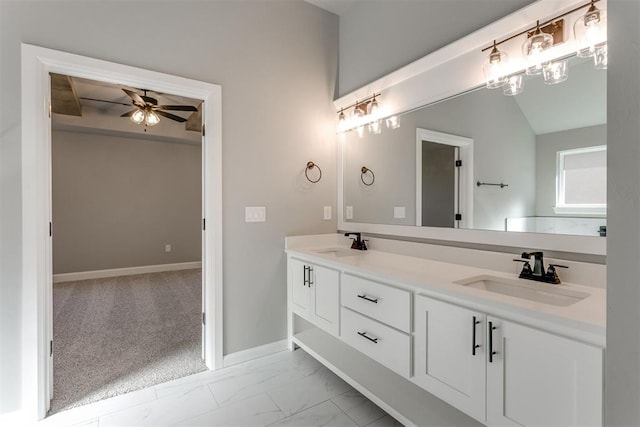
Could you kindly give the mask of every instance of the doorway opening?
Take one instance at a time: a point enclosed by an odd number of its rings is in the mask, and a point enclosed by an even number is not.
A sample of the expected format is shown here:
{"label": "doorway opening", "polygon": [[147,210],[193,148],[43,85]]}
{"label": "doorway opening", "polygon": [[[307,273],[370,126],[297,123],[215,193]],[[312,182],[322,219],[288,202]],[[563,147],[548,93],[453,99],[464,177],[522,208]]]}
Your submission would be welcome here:
{"label": "doorway opening", "polygon": [[473,228],[473,139],[434,131],[425,129],[417,128],[416,137],[416,226],[459,228]]}
{"label": "doorway opening", "polygon": [[[204,279],[202,273],[202,134],[201,116],[204,106],[201,100],[51,73],[52,130],[51,134],[52,180],[53,334],[53,391],[50,414],[207,370],[203,358],[202,300]],[[133,119],[139,111],[142,119],[153,119],[152,125]]]}
{"label": "doorway opening", "polygon": [[203,321],[206,315],[203,336],[204,361],[209,369],[216,369],[222,366],[222,255],[221,138],[221,86],[24,44],[22,48],[22,175],[23,299],[23,344],[22,399],[27,416],[32,420],[43,419],[49,409],[53,388],[52,375],[53,324],[52,297],[53,264],[52,259],[51,171],[50,72],[135,88],[144,88],[163,93],[203,100],[206,106],[202,113],[203,130],[202,145],[203,178],[202,183],[202,226]]}

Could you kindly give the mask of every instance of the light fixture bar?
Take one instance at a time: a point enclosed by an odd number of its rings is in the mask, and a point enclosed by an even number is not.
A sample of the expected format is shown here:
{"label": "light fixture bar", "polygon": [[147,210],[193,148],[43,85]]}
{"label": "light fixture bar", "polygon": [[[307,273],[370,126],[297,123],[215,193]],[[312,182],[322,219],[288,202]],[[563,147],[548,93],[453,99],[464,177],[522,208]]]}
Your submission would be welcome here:
{"label": "light fixture bar", "polygon": [[[587,3],[557,16],[553,18],[543,22],[539,24],[541,29],[546,28],[549,24],[553,24],[557,20],[577,11],[592,5],[601,0],[594,0]],[[508,41],[509,41],[526,33],[529,33],[537,28],[537,25],[532,27],[513,35],[498,42],[494,42],[492,45],[482,49],[481,51],[484,52],[497,46]]]}
{"label": "light fixture bar", "polygon": [[[341,107],[340,110],[341,111],[347,110],[351,108],[361,108],[364,104],[364,106],[368,105],[368,103],[373,101],[374,99],[375,98],[381,95],[381,93],[375,93],[375,91],[373,95],[358,101],[350,105],[345,107]],[[366,110],[363,112],[366,113]]]}

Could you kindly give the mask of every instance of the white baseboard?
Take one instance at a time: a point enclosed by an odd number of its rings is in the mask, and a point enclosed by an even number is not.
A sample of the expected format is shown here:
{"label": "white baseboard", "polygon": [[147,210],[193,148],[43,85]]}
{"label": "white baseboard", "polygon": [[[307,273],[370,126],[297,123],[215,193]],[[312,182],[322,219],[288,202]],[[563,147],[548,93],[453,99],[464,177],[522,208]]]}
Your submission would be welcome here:
{"label": "white baseboard", "polygon": [[223,367],[227,367],[233,365],[241,363],[261,357],[267,356],[288,349],[288,343],[286,339],[259,346],[226,355],[223,358]]}
{"label": "white baseboard", "polygon": [[112,269],[56,274],[53,275],[53,283],[57,283],[100,278],[115,277],[139,274],[160,272],[181,270],[201,268],[202,264],[201,260],[200,261],[190,262],[154,265],[131,267]]}

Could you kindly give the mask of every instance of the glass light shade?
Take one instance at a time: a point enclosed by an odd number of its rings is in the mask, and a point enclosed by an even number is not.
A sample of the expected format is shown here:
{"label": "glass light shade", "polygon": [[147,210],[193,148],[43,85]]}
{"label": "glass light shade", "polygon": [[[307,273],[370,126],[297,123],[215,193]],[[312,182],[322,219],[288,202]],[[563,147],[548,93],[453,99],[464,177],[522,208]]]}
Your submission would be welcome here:
{"label": "glass light shade", "polygon": [[386,124],[387,128],[392,129],[396,129],[400,127],[400,120],[398,116],[391,116],[386,119]]}
{"label": "glass light shade", "polygon": [[380,134],[382,130],[381,121],[382,120],[375,120],[368,125],[369,132],[373,134]]}
{"label": "glass light shade", "polygon": [[568,77],[568,60],[563,60],[561,61],[551,62],[547,64],[543,67],[543,75],[545,83],[549,85],[560,83],[565,81]]}
{"label": "glass light shade", "polygon": [[500,52],[494,44],[492,51],[483,64],[483,71],[487,88],[493,89],[501,87],[506,83],[506,67],[508,59],[508,55],[504,52]]}
{"label": "glass light shade", "polygon": [[596,8],[593,2],[587,12],[574,23],[574,36],[577,46],[576,48],[577,56],[582,57],[590,57],[594,55],[596,47],[607,42],[607,15],[606,10]]}
{"label": "glass light shade", "polygon": [[553,44],[553,36],[549,34],[543,33],[538,27],[535,33],[522,45],[522,50],[526,63],[526,75],[538,75],[542,73],[543,66],[548,60],[548,53]]}
{"label": "glass light shade", "polygon": [[513,96],[522,93],[524,88],[523,79],[523,74],[512,76],[508,78],[503,90],[504,95]]}
{"label": "glass light shade", "polygon": [[142,124],[144,122],[145,118],[145,112],[142,110],[138,109],[130,116],[130,120],[134,123],[138,124]]}
{"label": "glass light shade", "polygon": [[599,46],[595,48],[593,57],[594,59],[594,64],[596,69],[601,69],[606,70],[608,65],[608,50],[606,42],[604,45]]}
{"label": "glass light shade", "polygon": [[158,114],[152,110],[149,110],[146,114],[145,125],[149,126],[153,126],[159,123],[160,119]]}
{"label": "glass light shade", "polygon": [[364,135],[364,126],[360,125],[362,126],[359,126],[355,129],[357,134],[359,138],[362,138]]}
{"label": "glass light shade", "polygon": [[374,115],[378,113],[379,111],[379,106],[377,101],[374,96],[372,101],[368,106],[368,114],[370,115]]}

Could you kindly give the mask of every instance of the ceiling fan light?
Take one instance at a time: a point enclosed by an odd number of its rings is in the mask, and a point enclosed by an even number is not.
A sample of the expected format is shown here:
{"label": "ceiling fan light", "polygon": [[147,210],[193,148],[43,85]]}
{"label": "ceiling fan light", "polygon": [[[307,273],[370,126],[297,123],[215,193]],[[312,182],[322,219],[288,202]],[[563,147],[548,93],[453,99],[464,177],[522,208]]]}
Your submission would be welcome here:
{"label": "ceiling fan light", "polygon": [[139,109],[133,113],[130,117],[131,121],[136,124],[142,124],[145,120],[145,113],[143,110]]}
{"label": "ceiling fan light", "polygon": [[160,119],[158,114],[154,111],[150,110],[146,112],[145,125],[150,126],[154,126],[159,123]]}

